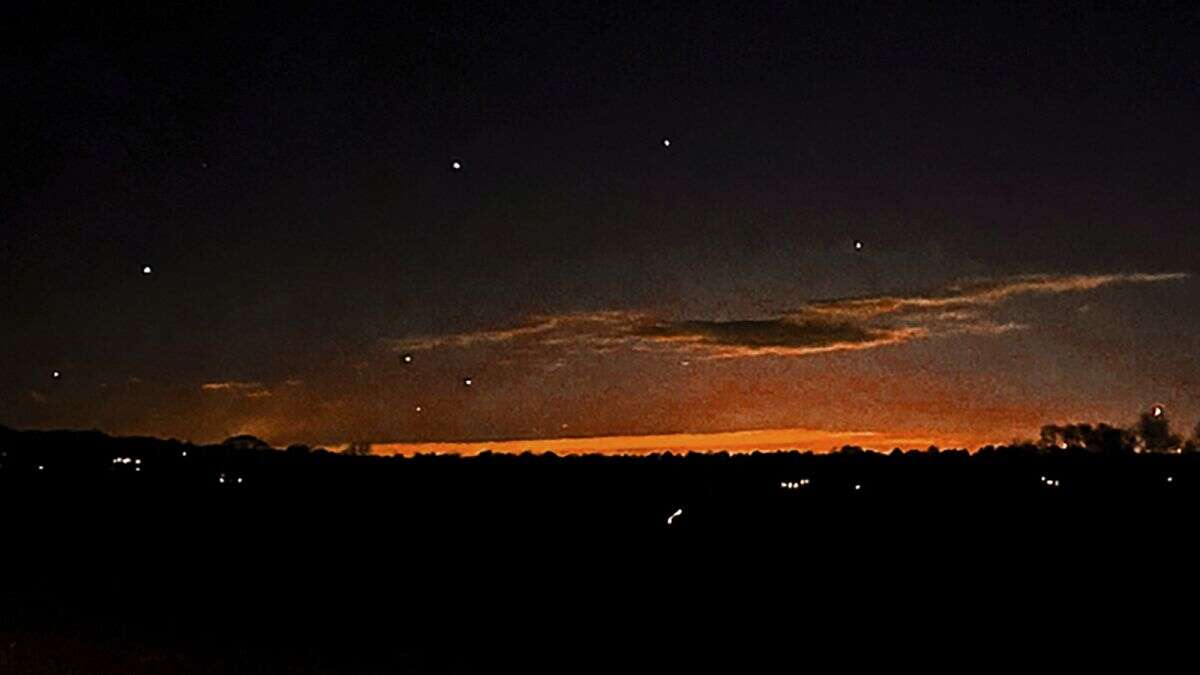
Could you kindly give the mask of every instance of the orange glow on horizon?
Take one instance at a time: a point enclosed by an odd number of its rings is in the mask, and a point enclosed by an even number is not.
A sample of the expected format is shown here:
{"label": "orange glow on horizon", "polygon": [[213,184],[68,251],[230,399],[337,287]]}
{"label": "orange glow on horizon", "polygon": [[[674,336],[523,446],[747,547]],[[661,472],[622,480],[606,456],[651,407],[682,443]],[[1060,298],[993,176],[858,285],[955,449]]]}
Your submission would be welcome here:
{"label": "orange glow on horizon", "polygon": [[954,438],[911,435],[897,435],[866,431],[831,431],[796,428],[784,428],[711,433],[639,435],[462,442],[413,442],[372,444],[373,454],[409,456],[420,453],[475,455],[487,450],[497,453],[550,452],[560,455],[594,454],[617,455],[642,455],[657,452],[713,452],[724,451],[742,453],[757,451],[808,450],[823,452],[846,445],[854,445],[887,452],[894,447],[924,449],[933,444],[943,448],[966,448],[971,450],[996,441],[989,439]]}

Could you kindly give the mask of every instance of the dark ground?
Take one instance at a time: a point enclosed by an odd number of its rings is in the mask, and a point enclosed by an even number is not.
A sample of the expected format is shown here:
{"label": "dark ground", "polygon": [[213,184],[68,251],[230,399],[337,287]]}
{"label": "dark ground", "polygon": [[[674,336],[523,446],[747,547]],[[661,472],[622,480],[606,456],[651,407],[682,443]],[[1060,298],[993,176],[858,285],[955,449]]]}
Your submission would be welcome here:
{"label": "dark ground", "polygon": [[[4,433],[0,491],[4,528],[0,591],[0,673],[117,673],[670,672],[899,667],[974,669],[986,665],[1082,667],[1091,661],[1142,669],[1189,643],[1196,558],[1192,552],[1200,488],[1200,456],[1047,452],[1025,446],[971,456],[961,453],[707,456],[630,458],[505,457],[388,459],[198,446],[80,434]],[[779,484],[811,480],[796,490]],[[143,464],[111,462],[127,455]]]}

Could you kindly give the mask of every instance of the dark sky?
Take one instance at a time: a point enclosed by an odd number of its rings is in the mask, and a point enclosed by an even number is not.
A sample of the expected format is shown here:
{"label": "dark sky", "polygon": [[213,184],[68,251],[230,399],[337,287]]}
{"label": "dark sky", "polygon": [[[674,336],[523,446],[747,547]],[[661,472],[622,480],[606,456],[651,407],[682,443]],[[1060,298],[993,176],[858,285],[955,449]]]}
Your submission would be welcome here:
{"label": "dark sky", "polygon": [[968,443],[1032,434],[1044,421],[1125,420],[1157,401],[1189,428],[1200,414],[1200,286],[1193,276],[1200,247],[1200,12],[1183,4],[1111,10],[1073,3],[982,8],[969,4],[569,3],[411,4],[230,5],[48,6],[9,15],[0,51],[0,85],[5,93],[0,174],[0,422],[19,427],[79,427],[210,440],[246,430],[276,442],[457,441],[796,428]]}

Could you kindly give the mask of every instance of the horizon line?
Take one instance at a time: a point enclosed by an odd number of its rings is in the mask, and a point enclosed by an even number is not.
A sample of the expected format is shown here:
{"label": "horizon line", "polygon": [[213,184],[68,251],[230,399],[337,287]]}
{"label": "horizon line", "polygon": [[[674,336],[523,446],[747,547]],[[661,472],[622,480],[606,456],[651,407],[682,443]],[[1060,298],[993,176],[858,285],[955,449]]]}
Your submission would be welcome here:
{"label": "horizon line", "polygon": [[[741,453],[800,450],[827,452],[846,445],[855,445],[867,449],[900,447],[909,449],[930,447],[976,449],[999,441],[961,437],[908,434],[890,434],[874,431],[838,431],[794,427],[714,432],[614,435],[473,441],[383,442],[370,442],[371,454],[385,456],[427,454],[454,454],[471,456],[486,452],[511,454],[552,452],[559,455],[603,454],[608,455],[640,455],[681,451]],[[328,448],[340,452],[351,446],[350,442]]]}

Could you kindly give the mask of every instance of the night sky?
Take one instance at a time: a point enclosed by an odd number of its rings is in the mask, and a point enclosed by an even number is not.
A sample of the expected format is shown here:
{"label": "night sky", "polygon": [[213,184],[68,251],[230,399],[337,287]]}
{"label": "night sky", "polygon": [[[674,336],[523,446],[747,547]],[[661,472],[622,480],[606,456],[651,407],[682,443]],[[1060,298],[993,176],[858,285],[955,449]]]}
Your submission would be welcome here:
{"label": "night sky", "polygon": [[[1200,418],[1200,283],[1195,276],[1200,248],[1200,12],[1183,5],[1100,11],[1084,4],[980,8],[971,3],[784,4],[532,3],[286,7],[84,4],[9,11],[0,52],[0,149],[0,423],[20,428],[88,428],[207,441],[250,432],[277,444],[397,443],[397,451],[467,441],[500,448],[621,449],[867,445],[970,445],[1033,436],[1044,422],[1129,421],[1156,402],[1186,431]],[[536,439],[673,434],[663,438],[538,444]]]}

